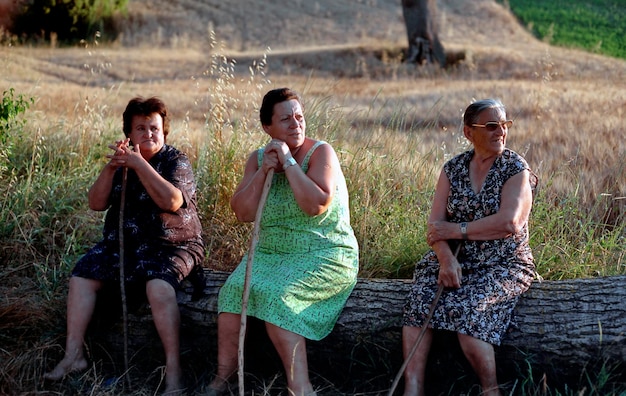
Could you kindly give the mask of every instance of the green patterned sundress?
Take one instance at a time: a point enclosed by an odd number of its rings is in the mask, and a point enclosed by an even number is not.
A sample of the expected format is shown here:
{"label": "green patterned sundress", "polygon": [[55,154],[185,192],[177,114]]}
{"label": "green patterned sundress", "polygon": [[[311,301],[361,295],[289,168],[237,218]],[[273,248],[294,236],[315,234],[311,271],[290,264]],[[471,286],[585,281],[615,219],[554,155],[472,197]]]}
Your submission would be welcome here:
{"label": "green patterned sundress", "polygon": [[[344,177],[338,168],[337,185],[333,200],[326,212],[316,216],[309,216],[299,208],[285,173],[278,173],[274,175],[260,223],[259,241],[255,249],[247,314],[312,340],[320,340],[330,333],[356,283],[358,268],[358,245],[350,224],[349,199]],[[227,280],[219,293],[218,312],[240,313],[247,258],[247,254]],[[307,173],[309,160],[315,149],[326,142],[317,142],[306,155],[301,169]],[[258,149],[259,167],[262,161],[263,149]]]}

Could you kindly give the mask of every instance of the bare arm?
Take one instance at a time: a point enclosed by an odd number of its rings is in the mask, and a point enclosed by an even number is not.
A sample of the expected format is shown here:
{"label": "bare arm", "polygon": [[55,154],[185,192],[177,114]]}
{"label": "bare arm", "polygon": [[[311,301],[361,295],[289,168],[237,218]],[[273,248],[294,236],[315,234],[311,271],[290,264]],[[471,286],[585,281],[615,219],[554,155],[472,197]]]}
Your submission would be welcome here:
{"label": "bare arm", "polygon": [[431,242],[431,224],[437,224],[444,223],[453,224],[447,222],[447,202],[450,191],[450,183],[448,178],[444,171],[441,171],[436,187],[430,216],[428,222],[428,241],[437,256],[440,266],[438,284],[442,284],[446,287],[452,287],[459,288],[461,283],[462,271],[457,259],[451,249],[447,239],[451,239],[449,235],[446,239],[441,238]]}
{"label": "bare arm", "polygon": [[[300,166],[291,166],[286,169],[285,173],[292,189],[296,200],[299,206],[304,212],[310,216],[314,216],[325,212],[331,203],[335,192],[337,180],[338,169],[340,165],[337,157],[332,147],[328,144],[322,144],[315,150],[310,159],[308,169],[306,175]],[[285,156],[285,160],[289,158]]]}
{"label": "bare arm", "polygon": [[[334,150],[327,143],[318,147],[311,157],[309,163],[309,169],[305,175],[300,166],[291,166],[286,169],[285,174],[293,191],[296,201],[301,209],[310,216],[321,214],[326,210],[332,201],[336,185],[336,172],[339,162]],[[274,169],[278,172],[282,172],[282,166],[291,156],[288,147],[281,141],[273,140],[265,148],[261,169],[257,164],[257,151],[253,152],[248,158],[243,178],[230,201],[231,207],[239,220],[249,222],[254,221],[266,174],[269,169]],[[281,145],[272,145],[278,141]]]}
{"label": "bare arm", "polygon": [[152,199],[158,207],[165,211],[175,212],[183,205],[184,201],[182,192],[171,183],[160,175],[141,155],[139,150],[139,146],[135,144],[135,150],[129,152],[129,159],[127,162],[127,166],[135,171],[138,176],[140,181]]}
{"label": "bare arm", "polygon": [[469,223],[467,232],[469,240],[490,240],[504,238],[516,233],[520,231],[527,222],[529,217],[532,205],[532,192],[529,180],[529,171],[525,170],[508,179],[503,186],[502,190],[500,210],[497,213]]}
{"label": "bare arm", "polygon": [[128,146],[128,139],[109,146],[116,153],[106,156],[111,160],[107,164],[94,184],[89,191],[89,205],[92,210],[104,210],[108,208],[113,176],[116,169],[122,166],[126,166],[134,170],[150,196],[154,201],[162,210],[174,212],[180,208],[184,202],[182,192],[161,176],[156,171],[140,154],[140,149],[137,144],[132,151]]}
{"label": "bare arm", "polygon": [[114,145],[107,146],[115,152],[113,155],[106,155],[109,161],[102,170],[99,176],[90,189],[88,193],[88,200],[90,209],[97,211],[105,211],[109,206],[109,199],[112,187],[113,178],[116,170],[121,166],[114,156],[123,154],[121,147],[129,143],[130,139],[126,139],[122,141],[116,141]]}
{"label": "bare arm", "polygon": [[112,187],[112,182],[115,171],[115,167],[110,166],[109,162],[101,172],[99,176],[90,189],[88,193],[88,200],[90,209],[97,211],[105,211],[109,206],[109,198]]}
{"label": "bare arm", "polygon": [[241,181],[238,185],[230,201],[230,204],[238,220],[244,222],[251,222],[255,220],[256,213],[263,188],[265,177],[269,169],[274,169],[278,163],[275,153],[272,158],[264,158],[261,168],[258,167],[257,162],[258,151],[254,151],[249,156],[245,166],[244,175]]}
{"label": "bare arm", "polygon": [[[532,205],[532,192],[529,179],[530,175],[527,169],[513,176],[504,183],[502,190],[500,208],[495,214],[467,223],[467,236],[469,240],[493,240],[507,237],[519,231],[527,223]],[[432,245],[436,241],[443,239],[462,239],[459,224],[448,222],[444,220],[433,220],[429,225],[428,243]]]}

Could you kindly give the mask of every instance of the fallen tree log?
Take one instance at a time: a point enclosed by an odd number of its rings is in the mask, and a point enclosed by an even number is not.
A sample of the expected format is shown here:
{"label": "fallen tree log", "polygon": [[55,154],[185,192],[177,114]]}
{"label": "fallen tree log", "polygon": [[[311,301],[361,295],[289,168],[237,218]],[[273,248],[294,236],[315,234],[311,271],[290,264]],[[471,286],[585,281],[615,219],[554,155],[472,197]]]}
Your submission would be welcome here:
{"label": "fallen tree log", "polygon": [[[598,371],[597,364],[623,369],[626,358],[626,276],[617,276],[574,280],[535,282],[516,307],[513,322],[501,346],[496,349],[500,377],[511,378],[510,371],[523,372],[530,370],[555,382],[564,382],[570,377],[580,377],[581,370],[592,368]],[[351,377],[356,373],[367,376],[371,382],[378,376],[380,384],[390,383],[402,362],[401,349],[401,327],[402,309],[411,280],[360,279],[332,333],[325,340],[307,343],[311,370],[320,373],[327,378],[340,373],[344,377]],[[211,364],[215,364],[217,303],[219,289],[229,273],[207,271],[204,296],[194,301],[190,288],[178,294],[182,320],[181,340],[183,351],[195,351],[205,358],[204,371],[211,371]],[[453,337],[436,335],[429,366],[439,366],[444,375],[450,374],[450,360],[456,364],[464,358]],[[148,310],[130,316],[131,348],[149,345],[155,350],[160,345]],[[281,370],[276,356],[259,358],[264,369],[272,359],[272,369]],[[110,340],[114,345],[121,345],[120,332],[115,332]],[[249,338],[259,337],[259,326],[249,330]],[[355,389],[353,382],[338,385]],[[256,340],[252,345],[270,344]],[[196,374],[199,378],[207,373]]]}

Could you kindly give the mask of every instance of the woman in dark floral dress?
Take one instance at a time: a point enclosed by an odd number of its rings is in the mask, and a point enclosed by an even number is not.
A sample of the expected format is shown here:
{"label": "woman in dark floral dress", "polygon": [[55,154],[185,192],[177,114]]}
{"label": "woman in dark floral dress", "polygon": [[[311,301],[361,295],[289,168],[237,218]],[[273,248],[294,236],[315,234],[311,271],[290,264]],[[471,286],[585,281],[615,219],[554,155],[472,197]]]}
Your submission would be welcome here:
{"label": "woman in dark floral dress", "polygon": [[135,98],[129,102],[123,116],[123,128],[126,139],[109,146],[114,152],[89,191],[89,207],[98,211],[107,210],[102,239],[79,260],[72,272],[67,305],[67,338],[64,358],[54,369],[43,376],[49,380],[58,380],[70,373],[88,368],[83,349],[84,334],[95,307],[97,292],[104,287],[119,287],[120,261],[119,222],[123,169],[128,169],[125,195],[124,218],[124,273],[126,289],[144,289],[152,310],[154,322],[164,347],[166,362],[165,368],[166,394],[182,394],[182,375],[179,358],[179,312],[176,297],[176,290],[183,279],[193,273],[197,276],[204,257],[204,250],[196,204],[196,186],[191,165],[186,155],[164,143],[170,128],[166,105],[158,98]]}
{"label": "woman in dark floral dress", "polygon": [[432,329],[441,329],[456,332],[462,349],[481,381],[483,395],[500,395],[497,379],[493,345],[499,345],[502,337],[509,325],[512,312],[520,295],[528,289],[535,275],[533,258],[529,244],[528,221],[537,180],[524,158],[505,147],[507,133],[513,122],[507,120],[504,105],[498,100],[488,99],[475,102],[465,110],[463,133],[474,148],[457,156],[445,164],[438,180],[428,225],[427,241],[432,248],[416,266],[413,284],[405,305],[403,326],[403,350],[406,358],[420,333],[439,285],[443,285],[444,289],[425,334],[405,372],[405,395],[423,395],[425,369],[432,338]]}

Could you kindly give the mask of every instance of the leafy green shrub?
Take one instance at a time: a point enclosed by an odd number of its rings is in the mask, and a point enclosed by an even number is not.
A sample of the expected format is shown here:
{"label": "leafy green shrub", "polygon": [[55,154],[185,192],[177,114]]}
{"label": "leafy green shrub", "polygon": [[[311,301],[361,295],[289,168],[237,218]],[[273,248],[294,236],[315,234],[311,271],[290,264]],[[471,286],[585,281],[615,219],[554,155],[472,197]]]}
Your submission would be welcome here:
{"label": "leafy green shrub", "polygon": [[69,43],[77,42],[86,38],[94,36],[98,31],[105,37],[115,37],[113,18],[118,13],[126,14],[128,0],[29,0],[23,2],[16,16],[11,31],[16,34],[28,38],[50,39],[50,35],[54,34],[59,41]]}
{"label": "leafy green shrub", "polygon": [[22,95],[15,96],[15,90],[12,88],[3,92],[3,97],[0,103],[0,141],[3,145],[7,143],[9,130],[14,126],[20,123],[17,119],[19,115],[25,112],[33,102],[33,98],[26,98]]}
{"label": "leafy green shrub", "polygon": [[23,127],[25,120],[18,117],[27,110],[34,101],[34,98],[27,98],[20,94],[16,96],[13,88],[10,89],[3,92],[2,100],[0,103],[0,172],[4,172],[9,163],[14,143],[14,139],[19,133]]}

